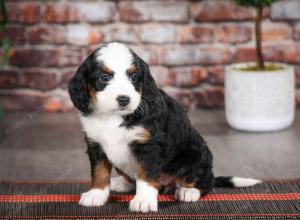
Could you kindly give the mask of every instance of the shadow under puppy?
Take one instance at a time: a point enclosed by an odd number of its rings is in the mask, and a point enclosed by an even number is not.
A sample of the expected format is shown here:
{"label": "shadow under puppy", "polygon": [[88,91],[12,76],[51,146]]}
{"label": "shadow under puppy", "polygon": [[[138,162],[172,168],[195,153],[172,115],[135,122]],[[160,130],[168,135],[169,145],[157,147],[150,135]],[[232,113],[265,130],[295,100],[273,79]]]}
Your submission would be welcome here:
{"label": "shadow under puppy", "polygon": [[[101,206],[107,202],[110,190],[125,192],[136,189],[136,194],[129,204],[130,210],[145,212],[158,210],[158,195],[161,184],[161,177],[167,175],[175,182],[177,187],[175,195],[178,200],[186,202],[192,202],[207,194],[214,187],[250,186],[261,182],[257,180],[233,177],[214,177],[212,170],[212,155],[207,145],[201,136],[192,126],[182,107],[162,90],[157,87],[147,64],[130,49],[121,43],[110,43],[99,48],[87,57],[69,83],[69,90],[70,96],[76,108],[81,112],[80,119],[85,135],[91,167],[91,173],[92,177],[91,190],[82,194],[79,204],[85,206]],[[111,178],[112,166],[116,169],[120,176]]]}

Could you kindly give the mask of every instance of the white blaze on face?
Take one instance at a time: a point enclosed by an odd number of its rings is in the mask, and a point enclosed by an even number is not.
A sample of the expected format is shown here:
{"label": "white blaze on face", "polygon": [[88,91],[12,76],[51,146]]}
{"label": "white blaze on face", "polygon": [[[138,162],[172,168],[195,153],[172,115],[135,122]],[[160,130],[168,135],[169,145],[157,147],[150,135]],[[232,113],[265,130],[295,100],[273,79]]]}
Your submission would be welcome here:
{"label": "white blaze on face", "polygon": [[[127,69],[132,65],[133,57],[129,49],[125,45],[118,43],[111,43],[106,46],[100,49],[97,55],[97,60],[102,63],[107,67],[111,69],[114,73],[113,77],[103,91],[98,91],[96,95],[97,99],[96,106],[97,110],[102,113],[113,113],[128,114],[133,112],[137,108],[139,104],[141,99],[140,94],[135,89],[126,72]],[[126,110],[120,111],[118,102],[117,101],[117,97],[122,95],[130,97],[130,103],[126,106]]]}

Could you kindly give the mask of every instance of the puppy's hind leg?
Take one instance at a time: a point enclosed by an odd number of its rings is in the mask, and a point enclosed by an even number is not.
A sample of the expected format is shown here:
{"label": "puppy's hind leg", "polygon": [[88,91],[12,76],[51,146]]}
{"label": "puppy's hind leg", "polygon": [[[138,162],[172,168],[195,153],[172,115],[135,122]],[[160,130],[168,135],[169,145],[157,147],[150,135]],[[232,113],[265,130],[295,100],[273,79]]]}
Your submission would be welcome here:
{"label": "puppy's hind leg", "polygon": [[[198,201],[200,197],[205,195],[211,191],[213,185],[214,177],[214,176],[210,168],[205,170],[206,171],[202,174],[197,174],[196,178],[194,173],[192,174],[191,172],[191,176],[187,176],[182,178],[178,178],[176,179],[177,189],[175,192],[175,198],[179,200],[180,201],[189,202],[193,202]],[[193,181],[190,180],[193,179]]]}
{"label": "puppy's hind leg", "polygon": [[212,162],[212,157],[209,150],[203,145],[202,151],[188,150],[180,154],[173,162],[172,160],[173,169],[171,174],[175,175],[177,177],[176,179],[177,189],[175,193],[175,196],[178,200],[186,202],[193,202],[198,201],[200,197],[210,192],[213,186],[214,181],[214,177],[211,164]]}
{"label": "puppy's hind leg", "polygon": [[175,192],[175,198],[180,201],[189,202],[193,202],[198,201],[201,195],[201,191],[195,187],[195,182],[187,183],[184,179],[180,178],[177,178],[176,181],[177,188]]}

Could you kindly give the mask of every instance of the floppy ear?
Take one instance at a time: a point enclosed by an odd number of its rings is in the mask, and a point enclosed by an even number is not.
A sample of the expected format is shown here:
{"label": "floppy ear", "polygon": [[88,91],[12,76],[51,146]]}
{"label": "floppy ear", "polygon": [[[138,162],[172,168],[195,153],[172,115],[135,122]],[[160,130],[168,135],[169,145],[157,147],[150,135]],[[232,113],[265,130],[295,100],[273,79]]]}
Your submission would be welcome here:
{"label": "floppy ear", "polygon": [[157,87],[154,79],[151,74],[148,64],[140,58],[138,56],[138,63],[139,67],[143,73],[143,84],[142,86],[143,94],[151,95],[155,95],[157,91]]}
{"label": "floppy ear", "polygon": [[76,73],[73,78],[69,81],[68,88],[69,93],[72,101],[75,107],[79,110],[84,113],[87,113],[91,111],[89,108],[90,99],[89,97],[87,83],[88,68],[84,62],[78,69]]}

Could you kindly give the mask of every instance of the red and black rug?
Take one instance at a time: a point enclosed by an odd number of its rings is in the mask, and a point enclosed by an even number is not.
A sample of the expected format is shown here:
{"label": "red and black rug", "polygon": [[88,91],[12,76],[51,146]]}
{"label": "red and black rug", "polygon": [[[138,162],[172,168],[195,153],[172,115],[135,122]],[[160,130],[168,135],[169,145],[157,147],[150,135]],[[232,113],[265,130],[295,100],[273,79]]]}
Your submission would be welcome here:
{"label": "red and black rug", "polygon": [[281,181],[273,181],[247,188],[238,188],[232,189],[226,188],[214,189],[212,193],[202,198],[197,203],[186,203],[174,201],[174,195],[160,195],[159,200],[159,212],[143,214],[139,213],[133,213],[128,211],[128,202],[132,199],[133,195],[116,194],[111,195],[109,203],[102,207],[90,208],[92,207],[82,207],[77,204],[80,194],[88,189],[88,182],[0,182],[0,219],[114,219],[112,218],[120,219],[300,219],[300,178],[299,180]]}

